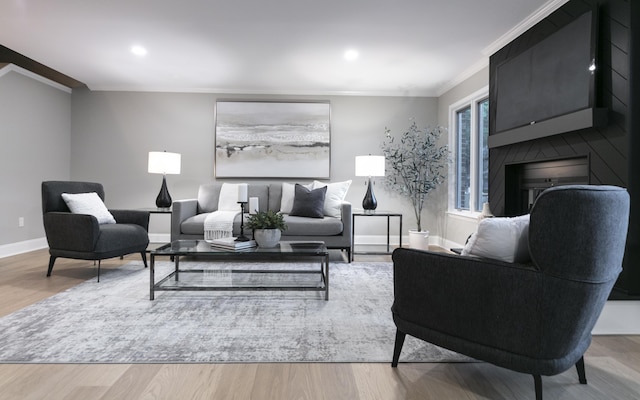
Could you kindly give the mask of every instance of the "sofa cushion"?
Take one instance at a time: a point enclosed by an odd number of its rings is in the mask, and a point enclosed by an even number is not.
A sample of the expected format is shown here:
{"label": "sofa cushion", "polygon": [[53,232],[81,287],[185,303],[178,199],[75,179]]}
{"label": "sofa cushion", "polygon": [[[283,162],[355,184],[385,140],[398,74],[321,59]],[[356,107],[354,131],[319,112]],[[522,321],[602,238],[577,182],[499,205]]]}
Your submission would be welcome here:
{"label": "sofa cushion", "polygon": [[346,181],[342,182],[325,183],[318,181],[313,181],[313,189],[315,189],[326,186],[327,188],[327,192],[325,197],[324,210],[324,215],[339,218],[341,215],[341,210],[342,202],[345,200],[347,192],[352,182],[350,179]]}
{"label": "sofa cushion", "polygon": [[[206,218],[210,213],[202,213],[188,218],[183,221],[180,226],[181,233],[191,235],[204,235],[204,222]],[[241,218],[239,213],[234,219],[233,228],[234,235],[239,232],[240,220]],[[245,230],[246,233],[246,227]]]}
{"label": "sofa cushion", "polygon": [[[258,211],[267,211],[269,206],[269,199],[270,195],[269,191],[271,186],[267,184],[257,184],[251,183],[253,184],[249,184],[248,192],[249,198],[256,197],[258,198]],[[247,208],[244,212],[250,212]]]}
{"label": "sofa cushion", "polygon": [[311,190],[299,184],[295,184],[295,195],[292,209],[289,215],[316,218],[320,218],[324,217],[324,208],[325,198],[327,190],[327,186],[320,188]]}
{"label": "sofa cushion", "polygon": [[330,236],[342,234],[343,229],[343,225],[341,220],[337,218],[331,217],[316,218],[310,223],[309,218],[284,214],[284,220],[288,227],[282,234],[284,237],[289,236]]}
{"label": "sofa cushion", "polygon": [[[240,211],[240,204],[238,203],[239,195],[239,190],[240,184],[228,183],[222,183],[218,200],[218,204],[217,211]],[[247,191],[248,193],[248,186]]]}
{"label": "sofa cushion", "polygon": [[208,184],[203,184],[199,187],[197,199],[198,203],[198,213],[208,213],[218,210],[218,205],[219,197],[222,185],[223,184],[217,183],[212,183]]}
{"label": "sofa cushion", "polygon": [[[293,206],[295,195],[295,184],[283,182],[281,185],[281,193],[280,204],[279,209],[281,213],[287,214],[291,213]],[[313,189],[313,183],[312,183],[301,185],[308,189]]]}

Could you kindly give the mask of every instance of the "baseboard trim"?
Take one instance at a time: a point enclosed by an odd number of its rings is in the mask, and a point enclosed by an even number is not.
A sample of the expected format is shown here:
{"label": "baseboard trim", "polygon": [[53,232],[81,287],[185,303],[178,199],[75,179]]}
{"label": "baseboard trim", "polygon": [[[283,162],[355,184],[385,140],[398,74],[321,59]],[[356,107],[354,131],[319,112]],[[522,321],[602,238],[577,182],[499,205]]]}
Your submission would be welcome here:
{"label": "baseboard trim", "polygon": [[169,243],[170,241],[170,234],[155,233],[149,233],[149,241],[152,243]]}
{"label": "baseboard trim", "polygon": [[4,245],[0,245],[0,258],[3,258],[41,249],[49,247],[45,237],[41,237],[43,238],[39,238],[20,242],[12,243]]}
{"label": "baseboard trim", "polygon": [[640,315],[640,301],[632,301],[610,300],[606,304],[592,332],[593,335],[636,335],[640,334],[640,318],[637,317]]}
{"label": "baseboard trim", "polygon": [[[387,241],[386,235],[356,235],[354,238],[354,245],[386,245]],[[439,246],[446,249],[453,248],[462,247],[464,246],[457,243],[443,238],[439,236],[432,236],[429,237],[429,244]],[[396,235],[391,235],[389,239],[391,246],[399,246],[399,237]],[[409,247],[409,236],[402,235],[402,241],[403,247]]]}

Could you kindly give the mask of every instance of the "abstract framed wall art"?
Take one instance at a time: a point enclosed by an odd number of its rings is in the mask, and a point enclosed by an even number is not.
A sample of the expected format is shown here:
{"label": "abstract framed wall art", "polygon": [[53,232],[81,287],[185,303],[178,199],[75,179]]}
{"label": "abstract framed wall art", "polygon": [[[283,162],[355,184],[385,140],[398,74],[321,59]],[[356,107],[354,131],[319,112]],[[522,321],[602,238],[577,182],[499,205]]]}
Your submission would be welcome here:
{"label": "abstract framed wall art", "polygon": [[215,177],[220,178],[309,178],[328,179],[330,174],[330,102],[232,101],[217,101],[216,106],[215,131]]}

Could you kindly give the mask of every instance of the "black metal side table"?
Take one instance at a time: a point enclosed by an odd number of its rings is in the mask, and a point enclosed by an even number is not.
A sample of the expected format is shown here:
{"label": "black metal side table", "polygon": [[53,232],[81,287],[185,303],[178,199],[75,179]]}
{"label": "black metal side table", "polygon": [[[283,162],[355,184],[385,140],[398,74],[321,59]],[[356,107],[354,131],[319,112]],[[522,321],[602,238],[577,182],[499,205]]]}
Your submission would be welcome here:
{"label": "black metal side table", "polygon": [[366,212],[363,210],[354,210],[352,213],[352,243],[354,243],[356,221],[356,217],[386,217],[387,221],[387,231],[386,252],[355,252],[355,245],[351,254],[352,262],[354,259],[354,254],[361,254],[376,255],[391,254],[390,245],[390,221],[391,217],[398,217],[399,229],[398,233],[399,239],[399,247],[402,247],[402,215],[401,213],[386,211],[376,211],[372,213]]}
{"label": "black metal side table", "polygon": [[[172,209],[171,207],[167,208],[147,207],[143,208],[138,209],[140,210],[146,211],[152,214],[172,214]],[[157,243],[153,242],[155,243],[149,245],[147,249],[147,252],[154,250],[159,247],[166,244],[167,243]]]}

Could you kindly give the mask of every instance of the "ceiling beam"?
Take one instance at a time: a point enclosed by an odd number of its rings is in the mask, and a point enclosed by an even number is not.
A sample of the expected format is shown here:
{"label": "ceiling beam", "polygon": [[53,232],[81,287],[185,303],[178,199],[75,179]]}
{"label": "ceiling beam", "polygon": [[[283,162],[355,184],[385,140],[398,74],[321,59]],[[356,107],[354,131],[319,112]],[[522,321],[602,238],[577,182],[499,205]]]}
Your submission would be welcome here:
{"label": "ceiling beam", "polygon": [[4,46],[0,45],[0,65],[10,63],[21,67],[36,74],[51,80],[72,89],[79,88],[85,88],[86,84],[59,72],[23,55],[16,52]]}

